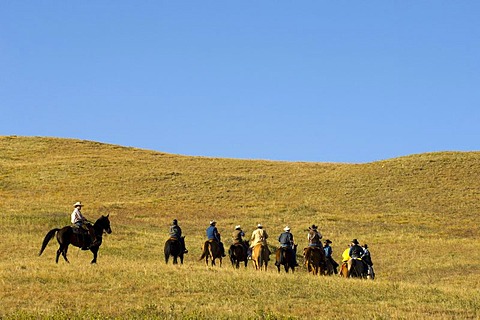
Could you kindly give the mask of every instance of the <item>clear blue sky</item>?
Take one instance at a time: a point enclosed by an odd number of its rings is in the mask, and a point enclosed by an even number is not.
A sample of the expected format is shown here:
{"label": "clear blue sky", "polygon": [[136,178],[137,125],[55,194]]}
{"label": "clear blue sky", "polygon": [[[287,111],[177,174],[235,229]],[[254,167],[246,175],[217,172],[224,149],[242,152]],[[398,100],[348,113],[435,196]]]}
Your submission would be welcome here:
{"label": "clear blue sky", "polygon": [[0,7],[0,135],[45,136],[83,139],[179,154],[233,158],[297,161],[361,163],[418,153],[449,150],[480,151],[480,1],[384,1],[120,1],[28,1],[2,0]]}

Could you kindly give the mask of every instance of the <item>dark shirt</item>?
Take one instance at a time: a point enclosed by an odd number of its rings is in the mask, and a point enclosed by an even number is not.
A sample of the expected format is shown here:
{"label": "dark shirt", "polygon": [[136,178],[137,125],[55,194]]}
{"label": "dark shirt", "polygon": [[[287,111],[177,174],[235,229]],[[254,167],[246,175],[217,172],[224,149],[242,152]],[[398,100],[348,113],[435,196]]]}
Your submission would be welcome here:
{"label": "dark shirt", "polygon": [[329,246],[324,246],[324,250],[326,258],[327,258],[331,257],[333,252],[332,247],[328,245]]}
{"label": "dark shirt", "polygon": [[170,228],[170,236],[177,239],[181,238],[182,232],[181,228],[177,225],[172,225]]}
{"label": "dark shirt", "polygon": [[206,230],[206,235],[208,240],[213,240],[220,241],[220,236],[216,227],[214,226],[209,226]]}
{"label": "dark shirt", "polygon": [[313,246],[322,247],[321,238],[319,233],[315,230],[311,230],[310,229],[308,238],[309,240],[309,246]]}
{"label": "dark shirt", "polygon": [[292,246],[294,242],[293,235],[292,233],[288,232],[283,232],[279,237],[278,241],[279,241],[281,246],[283,247]]}
{"label": "dark shirt", "polygon": [[362,247],[356,244],[351,247],[349,251],[349,256],[353,259],[361,258],[364,252]]}

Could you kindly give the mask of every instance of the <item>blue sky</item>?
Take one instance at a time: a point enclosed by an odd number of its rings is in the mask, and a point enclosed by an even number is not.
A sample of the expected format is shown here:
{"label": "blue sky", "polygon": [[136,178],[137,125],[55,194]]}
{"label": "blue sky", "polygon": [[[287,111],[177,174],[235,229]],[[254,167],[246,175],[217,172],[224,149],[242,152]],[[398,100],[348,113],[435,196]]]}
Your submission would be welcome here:
{"label": "blue sky", "polygon": [[45,136],[83,139],[179,154],[229,158],[295,161],[362,163],[419,153],[438,151],[480,151],[480,1],[194,1],[5,1],[0,2],[0,135]]}

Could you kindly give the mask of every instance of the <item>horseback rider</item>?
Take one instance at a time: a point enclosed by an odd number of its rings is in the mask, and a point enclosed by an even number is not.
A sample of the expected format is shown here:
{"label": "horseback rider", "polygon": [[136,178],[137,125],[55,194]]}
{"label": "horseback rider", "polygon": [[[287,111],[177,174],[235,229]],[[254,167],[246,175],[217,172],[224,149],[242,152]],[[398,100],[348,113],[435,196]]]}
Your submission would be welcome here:
{"label": "horseback rider", "polygon": [[181,244],[184,250],[184,253],[188,253],[188,251],[185,247],[185,241],[183,237],[182,239],[182,230],[178,224],[178,220],[177,219],[173,219],[172,224],[170,227],[169,234],[171,239],[172,239],[180,241]]}
{"label": "horseback rider", "polygon": [[250,240],[250,244],[249,257],[251,257],[251,252],[254,247],[259,244],[260,244],[264,245],[267,249],[268,253],[268,255],[272,254],[268,247],[267,242],[268,236],[267,232],[263,229],[263,225],[259,223],[258,225],[257,223],[257,229],[255,229],[252,233]]}
{"label": "horseback rider", "polygon": [[[90,239],[83,238],[85,243],[82,249],[88,249],[88,247],[97,245],[98,243],[92,224],[85,218],[81,212],[83,205],[81,202],[76,202],[74,205],[74,209],[71,215],[71,223],[77,227],[79,231],[83,231],[82,233],[84,236],[86,232],[90,237]],[[90,246],[88,246],[88,242],[90,242]]]}
{"label": "horseback rider", "polygon": [[[285,250],[290,253],[291,259],[290,264],[295,267],[299,265],[298,264],[296,260],[296,252],[294,243],[294,239],[293,235],[290,231],[290,227],[286,226],[283,230],[285,231],[279,235],[278,241],[280,242],[280,250],[284,251]],[[280,257],[280,264],[284,263],[283,262],[283,251]]]}
{"label": "horseback rider", "polygon": [[363,249],[359,244],[358,240],[357,239],[353,239],[351,243],[351,246],[349,250],[349,255],[351,259],[361,259],[362,255],[364,254],[364,250]]}
{"label": "horseback rider", "polygon": [[331,263],[335,274],[339,274],[338,273],[337,269],[339,265],[332,257],[333,251],[332,247],[329,245],[333,242],[328,239],[324,241],[324,250],[326,258]]}
{"label": "horseback rider", "polygon": [[348,267],[349,273],[353,263],[352,260],[360,260],[364,268],[364,272],[367,273],[368,271],[368,265],[363,261],[362,256],[364,255],[364,251],[362,247],[359,244],[359,243],[357,239],[353,239],[351,243],[351,245],[349,251],[350,260],[348,262]]}
{"label": "horseback rider", "polygon": [[220,233],[219,233],[217,228],[216,227],[216,221],[211,219],[209,227],[206,230],[206,235],[208,240],[214,241],[218,243],[223,257],[225,257],[225,251],[223,243],[221,242],[221,238]]}
{"label": "horseback rider", "polygon": [[244,249],[245,254],[248,250],[248,246],[244,240],[243,238],[245,235],[244,231],[242,230],[240,225],[236,225],[234,230],[232,234],[233,245],[241,245]]}
{"label": "horseback rider", "polygon": [[313,223],[311,227],[309,227],[309,231],[307,236],[308,242],[308,246],[310,247],[319,248],[323,248],[323,246],[321,242],[322,237],[323,237],[319,231],[318,232],[318,227],[315,225]]}

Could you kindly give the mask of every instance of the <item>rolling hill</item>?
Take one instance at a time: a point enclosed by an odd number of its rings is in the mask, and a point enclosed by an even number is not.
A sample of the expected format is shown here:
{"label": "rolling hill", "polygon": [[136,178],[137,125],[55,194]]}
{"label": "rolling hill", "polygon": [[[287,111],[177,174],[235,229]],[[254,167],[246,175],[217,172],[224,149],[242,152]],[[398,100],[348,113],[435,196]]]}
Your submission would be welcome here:
{"label": "rolling hill", "polygon": [[[138,260],[145,248],[150,246],[158,259],[163,248],[154,241],[166,237],[169,223],[176,217],[187,235],[192,264],[199,267],[201,263],[196,261],[209,219],[217,220],[219,229],[227,243],[234,225],[241,224],[249,234],[260,221],[271,235],[270,245],[274,246],[283,227],[288,224],[300,245],[306,245],[305,232],[310,224],[317,224],[326,238],[332,239],[336,260],[352,238],[368,243],[371,249],[379,280],[374,283],[401,283],[405,291],[414,290],[410,298],[418,294],[413,288],[435,284],[447,301],[455,295],[459,300],[443,313],[427,312],[425,316],[447,317],[453,311],[462,309],[461,302],[470,297],[462,315],[466,317],[478,316],[478,293],[474,294],[471,288],[479,288],[480,276],[478,245],[480,236],[478,219],[480,188],[480,152],[444,152],[419,154],[363,164],[292,162],[228,159],[184,156],[88,141],[55,138],[4,136],[0,138],[0,197],[1,229],[7,243],[16,243],[13,251],[0,253],[3,266],[2,279],[10,276],[8,269],[17,264],[36,264],[28,258],[37,249],[45,233],[53,227],[68,224],[73,202],[81,201],[85,204],[84,214],[92,220],[103,214],[110,214],[114,231],[101,254],[133,263]],[[423,304],[398,313],[397,317],[405,317],[419,308],[428,308]],[[42,259],[47,265],[53,263],[53,244],[49,258]],[[43,310],[25,307],[27,316]],[[4,315],[13,314],[14,306],[4,307]],[[292,317],[313,317],[308,314],[291,312]],[[283,314],[280,308],[272,307],[273,314]],[[386,308],[380,315],[388,315],[393,309]],[[103,315],[115,314],[103,310]],[[129,247],[129,254],[122,252]]]}

